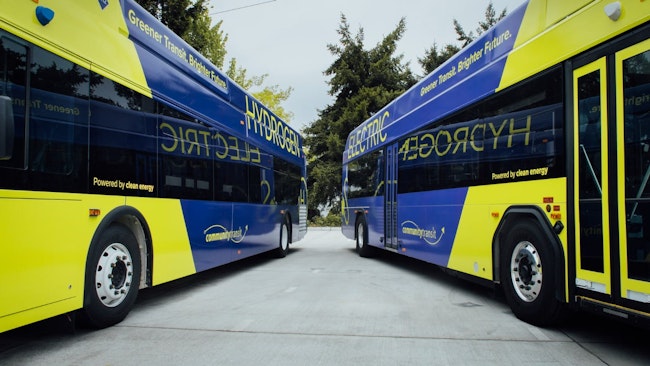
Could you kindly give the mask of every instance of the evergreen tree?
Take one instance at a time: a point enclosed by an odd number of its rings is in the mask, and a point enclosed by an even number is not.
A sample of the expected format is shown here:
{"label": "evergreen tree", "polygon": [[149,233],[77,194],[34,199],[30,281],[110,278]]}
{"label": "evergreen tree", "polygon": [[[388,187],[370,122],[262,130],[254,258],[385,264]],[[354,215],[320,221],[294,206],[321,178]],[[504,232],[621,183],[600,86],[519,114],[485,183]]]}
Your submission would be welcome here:
{"label": "evergreen tree", "polygon": [[418,62],[419,62],[424,71],[425,75],[430,73],[441,65],[455,54],[460,51],[460,47],[451,44],[447,44],[441,51],[438,51],[437,45],[435,42],[432,47],[425,51],[425,54],[423,58],[418,58]]}
{"label": "evergreen tree", "polygon": [[190,0],[137,0],[138,3],[146,10],[153,15],[180,37],[184,37],[194,20],[206,9],[205,0],[198,0],[194,1]]}
{"label": "evergreen tree", "polygon": [[466,33],[460,23],[454,18],[453,23],[454,29],[457,35],[457,39],[461,45],[446,44],[439,53],[436,42],[430,49],[426,50],[423,58],[417,58],[426,75],[431,72],[441,65],[455,54],[497,23],[506,16],[508,10],[504,9],[498,16],[491,1],[485,11],[485,19],[479,22],[479,26],[475,29],[476,34],[472,31]]}
{"label": "evergreen tree", "polygon": [[340,37],[339,44],[329,44],[328,49],[336,58],[332,65],[325,70],[325,74],[332,77],[328,83],[330,87],[329,94],[334,97],[334,102],[318,112],[319,118],[304,130],[305,140],[309,158],[309,205],[312,212],[320,205],[334,205],[334,211],[338,211],[337,203],[341,190],[341,172],[342,154],[348,134],[357,126],[377,112],[384,106],[415,83],[415,79],[407,63],[403,63],[403,55],[395,55],[397,44],[406,30],[406,21],[402,18],[396,28],[372,49],[364,50],[364,35],[362,27],[355,36],[352,33],[345,15],[341,15],[341,21],[338,31]]}

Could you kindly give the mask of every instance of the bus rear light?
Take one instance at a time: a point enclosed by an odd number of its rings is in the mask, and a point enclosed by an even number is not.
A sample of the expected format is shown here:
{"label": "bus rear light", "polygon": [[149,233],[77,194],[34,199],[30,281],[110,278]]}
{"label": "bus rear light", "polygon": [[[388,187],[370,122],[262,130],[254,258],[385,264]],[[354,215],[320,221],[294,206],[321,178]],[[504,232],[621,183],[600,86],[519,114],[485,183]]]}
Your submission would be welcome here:
{"label": "bus rear light", "polygon": [[89,210],[89,216],[91,217],[95,217],[100,216],[101,212],[100,209],[96,209],[92,208],[90,209]]}
{"label": "bus rear light", "polygon": [[552,203],[554,202],[554,198],[552,197],[544,197],[543,199],[543,203]]}

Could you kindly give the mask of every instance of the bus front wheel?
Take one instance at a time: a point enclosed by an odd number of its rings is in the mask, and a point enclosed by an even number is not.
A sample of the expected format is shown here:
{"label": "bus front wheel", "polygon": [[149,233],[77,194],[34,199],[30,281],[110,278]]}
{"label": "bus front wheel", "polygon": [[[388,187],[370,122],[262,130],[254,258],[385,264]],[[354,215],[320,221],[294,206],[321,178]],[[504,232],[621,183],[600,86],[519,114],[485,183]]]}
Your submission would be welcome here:
{"label": "bus front wheel", "polygon": [[529,220],[522,220],[512,226],[506,236],[506,242],[502,249],[501,266],[501,281],[506,299],[516,317],[533,325],[543,326],[552,325],[558,321],[562,312],[563,304],[555,298],[556,270],[552,250],[548,241],[537,224]]}
{"label": "bus front wheel", "polygon": [[85,325],[95,328],[104,328],[120,322],[127,316],[133,305],[137,296],[141,271],[140,262],[140,254],[137,242],[133,234],[124,226],[116,224],[111,226],[100,235],[98,241],[91,246],[87,263],[84,297],[84,307],[81,313],[82,320]]}

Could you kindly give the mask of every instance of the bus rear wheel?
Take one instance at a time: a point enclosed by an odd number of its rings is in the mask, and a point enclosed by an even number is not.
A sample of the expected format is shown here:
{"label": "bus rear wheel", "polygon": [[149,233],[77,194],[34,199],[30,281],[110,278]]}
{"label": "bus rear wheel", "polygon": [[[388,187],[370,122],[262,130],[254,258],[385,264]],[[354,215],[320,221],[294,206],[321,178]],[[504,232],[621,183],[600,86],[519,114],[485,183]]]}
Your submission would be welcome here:
{"label": "bus rear wheel", "polygon": [[357,221],[356,226],[356,252],[362,257],[371,257],[371,249],[368,244],[367,227],[366,222],[364,217],[360,217]]}
{"label": "bus rear wheel", "polygon": [[286,219],[282,222],[280,233],[279,244],[275,251],[276,257],[281,258],[285,258],[289,251],[290,238],[290,234],[288,220]]}
{"label": "bus rear wheel", "polygon": [[533,325],[542,326],[552,325],[559,320],[563,311],[563,304],[555,298],[556,269],[551,247],[538,225],[530,220],[522,220],[512,226],[506,236],[506,241],[502,251],[501,264],[501,281],[506,299],[516,317]]}
{"label": "bus rear wheel", "polygon": [[86,276],[84,296],[84,307],[81,312],[82,324],[95,328],[104,328],[120,322],[128,315],[137,297],[141,268],[140,254],[137,242],[133,234],[125,227],[121,225],[113,225],[99,235],[99,240],[91,246],[86,267]]}

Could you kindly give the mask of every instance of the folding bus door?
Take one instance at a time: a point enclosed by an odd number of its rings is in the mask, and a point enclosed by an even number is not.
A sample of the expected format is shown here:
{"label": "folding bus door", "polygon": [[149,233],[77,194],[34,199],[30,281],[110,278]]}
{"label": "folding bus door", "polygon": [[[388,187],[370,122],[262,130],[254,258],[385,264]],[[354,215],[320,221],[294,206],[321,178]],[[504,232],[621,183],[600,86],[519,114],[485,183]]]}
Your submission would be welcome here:
{"label": "folding bus door", "polygon": [[384,247],[391,249],[398,250],[397,215],[397,171],[398,149],[398,145],[397,144],[386,147],[386,155],[385,184],[386,188],[384,202],[385,200],[384,213],[384,231],[385,235],[384,240]]}

